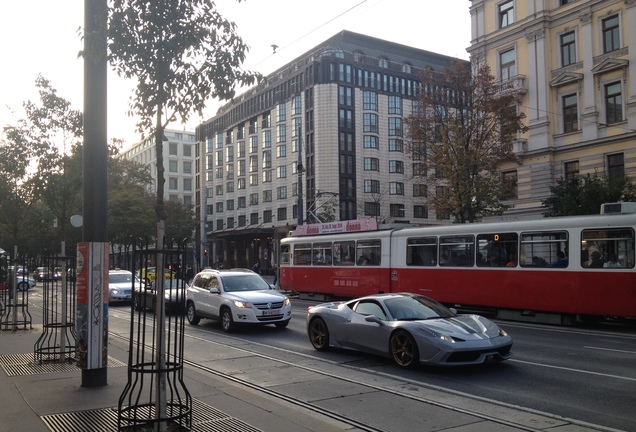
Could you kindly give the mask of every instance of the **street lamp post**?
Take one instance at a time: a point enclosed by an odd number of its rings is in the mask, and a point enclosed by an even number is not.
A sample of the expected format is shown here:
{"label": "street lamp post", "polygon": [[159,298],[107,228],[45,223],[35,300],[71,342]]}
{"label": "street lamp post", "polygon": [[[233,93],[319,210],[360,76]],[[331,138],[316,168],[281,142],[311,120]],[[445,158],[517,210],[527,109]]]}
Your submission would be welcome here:
{"label": "street lamp post", "polygon": [[298,191],[297,195],[298,197],[297,214],[298,226],[301,226],[303,223],[303,189],[302,185],[303,175],[302,152],[302,127],[300,124],[298,127],[298,160],[297,164],[298,178]]}

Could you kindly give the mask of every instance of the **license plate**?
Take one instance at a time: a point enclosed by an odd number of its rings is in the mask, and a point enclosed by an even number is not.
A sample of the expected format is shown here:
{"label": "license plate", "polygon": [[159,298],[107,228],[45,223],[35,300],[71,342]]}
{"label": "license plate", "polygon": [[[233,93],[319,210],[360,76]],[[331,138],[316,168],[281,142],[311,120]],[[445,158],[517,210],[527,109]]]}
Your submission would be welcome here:
{"label": "license plate", "polygon": [[280,310],[276,309],[277,310],[270,310],[262,311],[262,316],[277,315],[281,314],[280,313]]}

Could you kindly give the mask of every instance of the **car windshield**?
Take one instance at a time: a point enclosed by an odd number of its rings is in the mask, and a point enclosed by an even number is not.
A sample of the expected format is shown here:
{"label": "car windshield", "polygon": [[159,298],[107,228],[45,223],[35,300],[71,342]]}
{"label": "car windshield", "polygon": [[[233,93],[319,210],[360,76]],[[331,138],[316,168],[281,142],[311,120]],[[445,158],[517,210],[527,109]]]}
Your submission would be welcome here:
{"label": "car windshield", "polygon": [[110,275],[109,276],[109,283],[120,283],[131,282],[132,280],[132,274],[112,274]]}
{"label": "car windshield", "polygon": [[398,320],[422,320],[438,318],[449,318],[455,315],[447,308],[434,300],[421,296],[415,296],[413,297],[403,297],[388,299],[385,302],[386,306],[393,317]]}
{"label": "car windshield", "polygon": [[244,274],[240,275],[225,275],[221,278],[225,292],[251,291],[262,290],[268,290],[271,288],[264,279],[257,275],[251,274]]}

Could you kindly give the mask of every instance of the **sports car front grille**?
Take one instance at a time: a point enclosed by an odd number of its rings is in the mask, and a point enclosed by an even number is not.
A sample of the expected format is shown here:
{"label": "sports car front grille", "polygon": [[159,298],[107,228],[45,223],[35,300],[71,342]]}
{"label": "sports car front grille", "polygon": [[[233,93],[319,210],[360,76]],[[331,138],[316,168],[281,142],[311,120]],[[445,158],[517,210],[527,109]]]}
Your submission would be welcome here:
{"label": "sports car front grille", "polygon": [[490,354],[500,356],[499,360],[505,358],[509,355],[512,345],[512,344],[505,346],[501,347],[495,350],[489,349],[470,351],[456,352],[451,354],[447,359],[447,363],[456,363],[473,362],[477,360],[481,355],[486,354]]}
{"label": "sports car front grille", "polygon": [[257,309],[262,310],[274,309],[278,309],[282,308],[284,303],[283,301],[278,301],[280,302],[272,302],[270,307],[270,303],[254,303],[254,305]]}

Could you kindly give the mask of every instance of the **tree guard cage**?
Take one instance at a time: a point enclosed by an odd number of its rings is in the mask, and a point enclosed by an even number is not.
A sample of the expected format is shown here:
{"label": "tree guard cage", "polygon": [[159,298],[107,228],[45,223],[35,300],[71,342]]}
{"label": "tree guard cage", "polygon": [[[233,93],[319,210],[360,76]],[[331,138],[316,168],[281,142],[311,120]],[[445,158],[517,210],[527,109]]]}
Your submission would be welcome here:
{"label": "tree guard cage", "polygon": [[39,265],[50,271],[50,275],[40,282],[43,286],[43,331],[34,345],[34,358],[36,363],[61,362],[71,363],[75,361],[76,347],[76,333],[75,329],[76,305],[75,257],[51,256],[45,256]]}
{"label": "tree guard cage", "polygon": [[28,278],[28,270],[26,265],[20,260],[16,260],[16,264],[10,265],[9,259],[3,252],[0,256],[0,330],[26,330],[32,328],[32,318],[28,310],[28,301],[29,289],[28,282],[22,278]]}
{"label": "tree guard cage", "polygon": [[163,423],[167,424],[170,430],[190,430],[192,423],[192,399],[183,380],[183,370],[185,307],[185,264],[188,251],[185,241],[179,244],[172,244],[162,250],[151,249],[147,244],[133,244],[132,260],[133,266],[133,301],[131,306],[129,358],[127,383],[119,399],[118,410],[118,431],[144,430]]}

